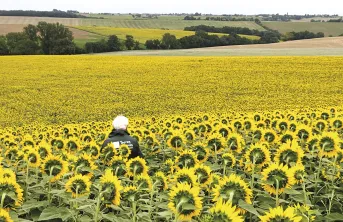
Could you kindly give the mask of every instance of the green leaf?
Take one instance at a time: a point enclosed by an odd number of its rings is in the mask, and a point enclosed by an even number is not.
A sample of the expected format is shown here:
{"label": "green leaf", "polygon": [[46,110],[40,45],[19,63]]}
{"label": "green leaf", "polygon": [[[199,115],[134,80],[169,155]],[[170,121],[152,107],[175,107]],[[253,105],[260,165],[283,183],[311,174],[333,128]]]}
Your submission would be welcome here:
{"label": "green leaf", "polygon": [[173,214],[169,211],[165,211],[161,212],[158,212],[157,214],[162,217],[166,218],[167,217],[171,217],[172,215]]}
{"label": "green leaf", "polygon": [[329,215],[325,216],[326,221],[341,221],[343,217],[343,214],[336,213],[332,213]]}
{"label": "green leaf", "polygon": [[241,200],[239,200],[238,205],[242,208],[253,214],[257,216],[261,216],[260,215],[257,211],[252,205],[245,202]]}
{"label": "green leaf", "polygon": [[298,195],[301,194],[300,192],[295,190],[296,189],[291,189],[285,188],[284,191],[286,194],[294,195]]}
{"label": "green leaf", "polygon": [[67,208],[63,207],[60,208],[56,207],[49,207],[45,209],[44,209],[41,214],[38,221],[42,221],[46,220],[57,219],[59,218],[63,220],[63,221],[67,219],[71,216],[71,213]]}

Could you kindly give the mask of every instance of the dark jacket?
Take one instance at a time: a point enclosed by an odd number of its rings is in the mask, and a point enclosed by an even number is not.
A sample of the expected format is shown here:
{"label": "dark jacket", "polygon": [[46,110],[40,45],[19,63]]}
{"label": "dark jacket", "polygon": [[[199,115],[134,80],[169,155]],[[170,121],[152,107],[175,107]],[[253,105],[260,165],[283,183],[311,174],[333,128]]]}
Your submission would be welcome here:
{"label": "dark jacket", "polygon": [[120,129],[113,129],[111,133],[109,134],[109,138],[105,140],[102,146],[103,149],[108,143],[114,143],[116,148],[118,148],[118,142],[120,147],[121,144],[126,144],[131,149],[131,153],[129,157],[127,158],[134,158],[138,156],[142,158],[144,157],[139,147],[137,140],[130,136],[130,135],[126,130]]}

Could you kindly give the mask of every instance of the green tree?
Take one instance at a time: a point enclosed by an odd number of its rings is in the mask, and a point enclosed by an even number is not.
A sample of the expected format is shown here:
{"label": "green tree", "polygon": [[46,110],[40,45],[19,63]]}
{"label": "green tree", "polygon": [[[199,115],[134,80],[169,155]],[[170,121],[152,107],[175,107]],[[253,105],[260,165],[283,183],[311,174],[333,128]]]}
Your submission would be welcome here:
{"label": "green tree", "polygon": [[141,49],[139,41],[135,41],[134,46],[134,50],[140,50]]}
{"label": "green tree", "polygon": [[181,48],[180,43],[176,37],[175,35],[171,35],[170,33],[165,33],[162,38],[162,44],[165,45],[166,49],[177,49]]}
{"label": "green tree", "polygon": [[9,33],[6,35],[7,43],[9,51],[10,54],[19,55],[27,55],[38,54],[40,48],[37,42],[30,40],[29,36],[24,32],[20,32],[16,33]]}
{"label": "green tree", "polygon": [[134,48],[135,44],[134,37],[131,35],[126,35],[125,45],[128,50],[132,50],[130,49]]}
{"label": "green tree", "polygon": [[38,28],[35,26],[30,24],[27,26],[23,28],[25,29],[23,29],[25,34],[27,35],[29,39],[35,42],[38,42],[39,37],[38,36]]}
{"label": "green tree", "polygon": [[7,44],[5,36],[0,36],[0,55],[7,55],[9,54],[9,50]]}
{"label": "green tree", "polygon": [[121,44],[119,39],[116,35],[112,35],[108,37],[107,45],[108,51],[120,51],[121,49],[122,44]]}
{"label": "green tree", "polygon": [[73,35],[71,31],[63,25],[59,23],[55,23],[39,22],[37,26],[39,33],[40,33],[39,38],[41,42],[41,46],[44,53],[47,54],[58,54],[60,53],[65,54],[69,54],[69,52],[73,51],[72,49],[73,47],[75,52],[75,45],[73,42]]}

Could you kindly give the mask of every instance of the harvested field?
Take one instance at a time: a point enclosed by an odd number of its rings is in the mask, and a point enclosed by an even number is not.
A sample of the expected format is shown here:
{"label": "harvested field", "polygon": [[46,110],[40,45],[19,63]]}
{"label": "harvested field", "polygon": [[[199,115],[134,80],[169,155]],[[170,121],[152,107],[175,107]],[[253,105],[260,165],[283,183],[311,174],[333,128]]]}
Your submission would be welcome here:
{"label": "harvested field", "polygon": [[301,40],[286,42],[270,44],[247,45],[229,46],[202,48],[193,49],[173,50],[151,50],[129,51],[110,53],[103,53],[106,55],[139,55],[143,56],[147,55],[162,56],[315,56],[343,55],[343,37],[333,37],[331,38],[323,38],[317,39]]}
{"label": "harvested field", "polygon": [[25,26],[26,25],[18,24],[0,24],[0,35],[5,35],[10,32],[21,32]]}

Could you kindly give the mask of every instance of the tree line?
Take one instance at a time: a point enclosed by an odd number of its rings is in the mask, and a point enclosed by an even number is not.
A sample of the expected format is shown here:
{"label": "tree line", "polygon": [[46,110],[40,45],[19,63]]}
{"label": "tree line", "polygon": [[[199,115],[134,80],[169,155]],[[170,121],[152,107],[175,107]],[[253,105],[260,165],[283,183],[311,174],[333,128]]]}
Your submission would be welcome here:
{"label": "tree line", "polygon": [[77,53],[77,48],[73,41],[73,35],[71,31],[63,25],[58,23],[39,22],[38,25],[29,25],[23,28],[23,32],[15,32],[9,33],[5,36],[0,36],[0,55],[27,55],[44,54],[48,55],[61,54],[73,54]]}
{"label": "tree line", "polygon": [[8,11],[4,10],[0,10],[0,16],[19,16],[38,17],[49,17],[68,18],[86,18],[88,17],[78,14],[78,12],[77,11],[69,10],[67,12],[55,9],[52,11],[35,11],[31,10],[27,11],[21,10],[10,10]]}

